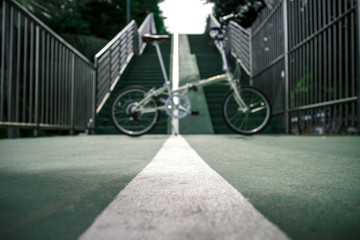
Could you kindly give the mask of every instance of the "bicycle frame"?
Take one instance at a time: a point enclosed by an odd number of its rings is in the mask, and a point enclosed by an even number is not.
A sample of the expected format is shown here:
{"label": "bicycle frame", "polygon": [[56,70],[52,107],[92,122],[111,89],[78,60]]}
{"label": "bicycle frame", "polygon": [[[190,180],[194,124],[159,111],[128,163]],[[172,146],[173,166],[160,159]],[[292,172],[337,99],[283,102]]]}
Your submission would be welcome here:
{"label": "bicycle frame", "polygon": [[[190,99],[195,93],[197,89],[220,82],[224,82],[229,86],[230,91],[224,95],[221,107],[221,111],[224,122],[230,129],[239,134],[249,135],[257,133],[266,127],[269,122],[271,113],[271,105],[263,93],[252,86],[240,87],[239,82],[241,78],[241,68],[236,64],[235,72],[231,74],[228,64],[224,48],[224,37],[226,22],[219,27],[210,28],[210,36],[214,39],[221,55],[223,74],[204,79],[195,79],[191,82],[172,89],[172,85],[167,76],[159,45],[161,41],[169,39],[169,36],[147,34],[141,38],[153,45],[156,49],[164,79],[164,85],[159,88],[154,88],[147,90],[139,86],[131,86],[120,91],[114,100],[111,106],[111,118],[117,130],[130,136],[140,136],[152,130],[155,126],[160,116],[159,111],[165,111],[167,115],[173,119],[181,119],[185,117],[189,114],[194,115],[199,115],[199,111],[192,111]],[[231,14],[222,18],[226,20],[235,15]],[[171,121],[176,132],[177,126]]]}
{"label": "bicycle frame", "polygon": [[223,74],[200,80],[180,86],[178,89],[172,90],[170,86],[171,84],[167,77],[159,45],[161,43],[157,41],[152,43],[156,49],[162,71],[164,78],[164,86],[160,88],[156,89],[151,89],[140,102],[137,103],[134,109],[135,111],[139,111],[143,114],[157,111],[161,110],[165,110],[165,104],[155,108],[147,108],[143,107],[153,98],[163,94],[169,96],[176,93],[184,94],[184,96],[187,92],[195,87],[201,87],[223,81],[227,81],[230,87],[234,92],[234,96],[235,100],[239,106],[239,109],[244,112],[248,111],[249,108],[243,100],[240,95],[240,88],[237,84],[232,73],[231,73],[229,69],[225,52],[224,47],[223,40],[216,40],[220,47],[220,51],[222,59],[223,65],[223,70],[225,73]]}

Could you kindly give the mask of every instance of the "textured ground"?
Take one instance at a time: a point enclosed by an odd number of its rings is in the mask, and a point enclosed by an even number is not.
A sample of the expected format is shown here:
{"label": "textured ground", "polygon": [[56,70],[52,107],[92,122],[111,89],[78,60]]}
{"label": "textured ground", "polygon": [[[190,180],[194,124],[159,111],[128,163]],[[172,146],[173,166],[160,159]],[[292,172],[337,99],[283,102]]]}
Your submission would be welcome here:
{"label": "textured ground", "polygon": [[[185,139],[207,164],[217,172],[245,197],[262,214],[293,239],[360,239],[360,137],[308,137],[259,135],[251,137],[245,137],[238,135],[184,135]],[[132,179],[150,163],[169,136],[163,135],[148,135],[138,138],[131,138],[124,136],[87,136],[5,140],[0,140],[0,239],[75,239],[87,229],[95,218]]]}
{"label": "textured ground", "polygon": [[186,139],[190,144],[208,164],[244,195],[256,208],[284,231],[293,239],[360,239],[360,138],[343,136],[298,136],[256,135],[252,137],[244,137],[237,135],[223,135],[197,136],[187,135]]}

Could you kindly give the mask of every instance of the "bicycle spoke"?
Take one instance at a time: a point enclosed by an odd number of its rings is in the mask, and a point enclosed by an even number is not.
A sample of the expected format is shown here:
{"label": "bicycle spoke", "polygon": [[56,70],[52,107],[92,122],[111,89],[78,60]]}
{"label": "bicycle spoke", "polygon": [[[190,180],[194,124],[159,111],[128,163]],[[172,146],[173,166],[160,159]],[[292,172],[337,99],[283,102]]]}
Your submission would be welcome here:
{"label": "bicycle spoke", "polygon": [[123,107],[119,107],[114,110],[115,112],[116,113],[125,112],[125,108]]}
{"label": "bicycle spoke", "polygon": [[233,120],[235,119],[233,118],[236,118],[239,114],[240,116],[241,112],[237,112],[237,113],[228,119]]}
{"label": "bicycle spoke", "polygon": [[[126,118],[121,122],[122,124],[125,124],[125,123],[132,121],[130,118]],[[120,123],[120,122],[119,123]]]}
{"label": "bicycle spoke", "polygon": [[242,121],[239,127],[239,128],[243,128],[241,127],[245,124],[244,123],[248,122],[245,120],[247,120],[247,116],[245,116]]}

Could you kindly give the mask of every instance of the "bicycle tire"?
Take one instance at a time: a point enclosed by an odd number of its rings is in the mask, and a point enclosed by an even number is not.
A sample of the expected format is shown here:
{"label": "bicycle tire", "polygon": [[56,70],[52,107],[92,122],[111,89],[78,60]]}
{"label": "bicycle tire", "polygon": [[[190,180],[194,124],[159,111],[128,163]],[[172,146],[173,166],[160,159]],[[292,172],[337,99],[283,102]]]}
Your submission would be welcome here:
{"label": "bicycle tire", "polygon": [[251,87],[241,87],[240,94],[244,101],[250,108],[247,112],[240,111],[238,105],[233,96],[233,90],[229,91],[225,96],[222,105],[222,114],[226,124],[229,128],[235,132],[245,135],[251,135],[259,132],[265,128],[269,122],[271,113],[271,107],[268,100],[264,94],[259,90],[255,88]]}
{"label": "bicycle tire", "polygon": [[[132,136],[140,136],[147,133],[152,130],[155,126],[159,118],[159,111],[142,114],[139,112],[131,112],[131,108],[136,103],[140,101],[148,91],[147,89],[140,87],[128,87],[119,92],[111,105],[111,118],[114,125],[117,130],[127,135]],[[144,107],[157,107],[158,105],[156,100],[153,96],[151,99]]]}

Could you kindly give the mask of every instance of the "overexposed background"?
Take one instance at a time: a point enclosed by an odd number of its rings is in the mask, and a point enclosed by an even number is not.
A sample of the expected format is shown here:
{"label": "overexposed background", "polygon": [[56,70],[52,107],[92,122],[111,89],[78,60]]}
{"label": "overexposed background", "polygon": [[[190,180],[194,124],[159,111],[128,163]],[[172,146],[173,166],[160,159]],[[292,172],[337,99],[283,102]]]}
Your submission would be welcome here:
{"label": "overexposed background", "polygon": [[158,5],[163,13],[163,16],[167,19],[164,19],[164,23],[166,28],[169,33],[179,33],[196,34],[200,34],[204,33],[206,25],[206,20],[209,14],[212,13],[213,4],[211,3],[206,4],[206,0],[166,0]]}

